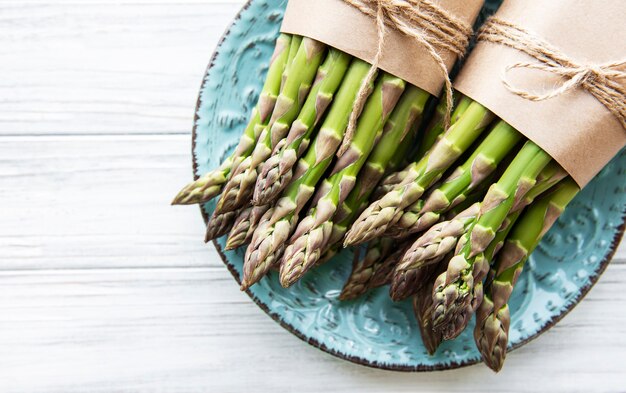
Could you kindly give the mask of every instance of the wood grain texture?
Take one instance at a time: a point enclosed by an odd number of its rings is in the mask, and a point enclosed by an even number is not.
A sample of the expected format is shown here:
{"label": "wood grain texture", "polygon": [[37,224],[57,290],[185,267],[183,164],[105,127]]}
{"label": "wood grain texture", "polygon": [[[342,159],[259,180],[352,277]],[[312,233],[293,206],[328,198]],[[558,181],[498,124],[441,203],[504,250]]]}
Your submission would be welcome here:
{"label": "wood grain texture", "polygon": [[496,376],[481,365],[451,372],[416,375],[368,369],[338,360],[305,344],[275,324],[238,289],[211,246],[202,244],[203,226],[197,208],[170,208],[169,200],[183,183],[191,179],[189,132],[199,81],[215,43],[242,1],[187,0],[181,3],[161,0],[73,1],[0,0],[0,169],[0,368],[0,392],[239,392],[243,391],[302,392],[450,392],[537,392],[625,392],[626,310],[626,248],[622,246],[604,276],[583,302],[554,329],[510,356],[504,371]]}
{"label": "wood grain texture", "polygon": [[0,4],[0,16],[4,30],[0,37],[0,75],[11,75],[0,82],[0,134],[94,134],[179,133],[187,131],[204,69],[218,40],[241,4],[231,1],[202,3],[192,2],[187,3],[85,2],[60,3],[42,2],[24,3],[16,1]]}

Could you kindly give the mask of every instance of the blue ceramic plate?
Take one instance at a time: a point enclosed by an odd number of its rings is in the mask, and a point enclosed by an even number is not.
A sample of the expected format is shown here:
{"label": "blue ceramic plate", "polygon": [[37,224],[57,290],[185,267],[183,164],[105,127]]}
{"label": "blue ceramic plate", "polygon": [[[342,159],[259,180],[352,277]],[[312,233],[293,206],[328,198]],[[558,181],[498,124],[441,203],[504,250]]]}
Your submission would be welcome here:
{"label": "blue ceramic plate", "polygon": [[[282,289],[274,273],[250,290],[249,295],[267,313],[290,332],[313,345],[336,356],[364,365],[387,369],[413,371],[447,369],[473,364],[481,360],[474,346],[471,326],[456,340],[444,343],[435,356],[429,356],[423,346],[409,302],[394,303],[389,300],[386,287],[377,290],[354,302],[339,302],[337,298],[351,267],[351,252],[346,250],[333,261],[310,273],[299,283],[289,290]],[[551,327],[570,311],[588,292],[608,264],[623,232],[624,225],[626,153],[622,152],[577,198],[546,237],[531,258],[512,297],[512,320],[510,336],[510,349],[519,347]],[[215,168],[234,148],[259,94],[285,7],[286,0],[251,0],[244,7],[223,38],[209,65],[199,97],[193,136],[194,171],[196,176]],[[243,250],[222,253],[223,260],[238,282],[243,264]],[[215,204],[210,203],[202,208],[205,220]],[[491,1],[486,13],[495,9],[498,1]],[[224,238],[215,242],[219,250],[224,244]]]}

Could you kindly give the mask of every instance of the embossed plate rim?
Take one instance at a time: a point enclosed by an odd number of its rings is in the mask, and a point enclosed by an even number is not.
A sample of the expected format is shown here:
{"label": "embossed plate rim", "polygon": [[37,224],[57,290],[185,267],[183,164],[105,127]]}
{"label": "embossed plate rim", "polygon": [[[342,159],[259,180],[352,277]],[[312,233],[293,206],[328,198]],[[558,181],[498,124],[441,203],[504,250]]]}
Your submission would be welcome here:
{"label": "embossed plate rim", "polygon": [[[409,366],[381,363],[372,361],[359,357],[346,354],[328,347],[314,338],[308,337],[293,326],[281,319],[277,313],[273,313],[264,302],[253,294],[250,290],[246,290],[247,295],[269,316],[282,327],[300,339],[328,354],[359,365],[384,370],[406,372],[416,372],[439,371],[456,369],[480,363],[480,359],[446,363],[430,366],[421,365],[417,366]],[[533,340],[553,327],[573,310],[585,297],[603,274],[616,252],[626,229],[626,210],[622,215],[622,223],[617,230],[608,252],[605,256],[587,285],[583,286],[574,300],[558,315],[553,317],[540,329],[536,333],[517,343],[508,349],[508,353],[521,347]],[[192,140],[191,149],[193,177],[198,180],[197,170],[198,166],[195,154],[196,138],[199,116],[198,115],[202,100],[201,95],[224,40],[229,36],[234,25],[241,17],[242,12],[249,8],[253,0],[247,0],[225,31],[221,37],[205,71],[196,103],[192,133]],[[217,241],[212,241],[223,262],[237,283],[240,285],[240,277],[234,266],[227,258]],[[209,218],[201,204],[200,211],[206,225]]]}

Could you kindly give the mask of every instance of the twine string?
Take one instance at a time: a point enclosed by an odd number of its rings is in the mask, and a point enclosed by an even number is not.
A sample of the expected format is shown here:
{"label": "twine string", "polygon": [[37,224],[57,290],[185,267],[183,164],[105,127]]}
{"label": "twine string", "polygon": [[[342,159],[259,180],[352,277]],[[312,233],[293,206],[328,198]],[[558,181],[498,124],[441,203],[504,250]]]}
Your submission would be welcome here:
{"label": "twine string", "polygon": [[356,131],[357,121],[370,94],[372,84],[377,75],[379,66],[383,56],[387,27],[391,27],[418,42],[425,48],[427,53],[436,63],[444,82],[445,97],[447,106],[444,116],[444,125],[447,130],[449,126],[453,104],[453,94],[452,85],[446,64],[440,54],[441,51],[448,51],[459,57],[463,56],[472,34],[472,27],[429,0],[342,0],[364,14],[376,19],[377,31],[377,50],[370,69],[362,83],[353,106],[345,136],[338,153],[339,157],[347,151]]}
{"label": "twine string", "polygon": [[[565,56],[562,52],[528,31],[509,22],[496,17],[491,17],[480,30],[478,40],[504,45],[520,51],[534,58],[536,62],[520,62],[506,67],[502,76],[502,83],[512,93],[527,100],[538,102],[561,96],[575,89],[582,88],[591,94],[611,112],[626,130],[626,64],[626,60],[612,62],[601,64],[580,64]],[[508,73],[515,69],[533,69],[559,76],[564,81],[545,93],[532,92],[515,86],[509,81]]]}

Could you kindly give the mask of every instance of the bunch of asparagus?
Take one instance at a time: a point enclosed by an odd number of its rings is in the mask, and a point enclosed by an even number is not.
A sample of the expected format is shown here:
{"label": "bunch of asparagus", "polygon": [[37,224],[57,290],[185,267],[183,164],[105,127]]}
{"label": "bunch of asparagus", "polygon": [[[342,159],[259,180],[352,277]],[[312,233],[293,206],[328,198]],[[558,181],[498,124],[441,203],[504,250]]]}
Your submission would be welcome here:
{"label": "bunch of asparagus", "polygon": [[432,96],[399,78],[379,70],[375,80],[367,86],[368,98],[359,116],[352,136],[346,136],[349,119],[371,65],[310,38],[280,34],[263,88],[249,123],[233,153],[218,167],[182,189],[173,204],[199,204],[221,195],[207,228],[206,241],[227,235],[226,249],[246,248],[241,286],[243,291],[258,282],[273,268],[279,271],[280,284],[289,288],[311,269],[328,260],[343,247],[369,243],[363,259],[355,258],[353,269],[341,293],[340,300],[353,300],[371,289],[390,284],[390,296],[395,302],[412,297],[416,316],[427,349],[433,354],[442,340],[454,339],[464,330],[473,314],[477,313],[476,343],[485,361],[493,370],[501,369],[506,352],[510,314],[507,302],[527,258],[579,189],[550,156],[480,104],[466,97],[457,96],[449,130],[443,127],[445,104],[438,105],[430,122],[422,127],[421,118]]}
{"label": "bunch of asparagus", "polygon": [[[507,303],[526,260],[548,230],[579,191],[579,187],[549,155],[478,103],[463,97],[455,111],[454,123],[425,154],[399,172],[389,175],[380,187],[379,198],[370,204],[355,221],[345,236],[344,245],[349,246],[369,242],[369,250],[365,259],[355,264],[347,287],[341,295],[345,298],[352,298],[382,283],[390,283],[390,297],[397,302],[412,297],[417,320],[428,350],[433,353],[441,341],[454,339],[465,329],[473,315],[477,312],[476,343],[486,364],[497,372],[501,369],[506,353],[510,314]],[[387,244],[395,239],[395,247]]]}
{"label": "bunch of asparagus", "polygon": [[174,200],[174,204],[191,204],[204,203],[221,194],[207,228],[206,241],[228,234],[226,249],[233,249],[247,245],[242,290],[261,280],[273,268],[279,268],[281,283],[286,287],[291,286],[314,266],[328,259],[339,250],[344,235],[356,217],[369,202],[373,191],[391,166],[397,169],[416,139],[417,125],[431,97],[428,93],[380,70],[367,88],[367,99],[350,138],[344,138],[355,103],[371,68],[369,64],[309,38],[282,34],[278,39],[258,103],[235,151],[218,168],[185,187]]}

